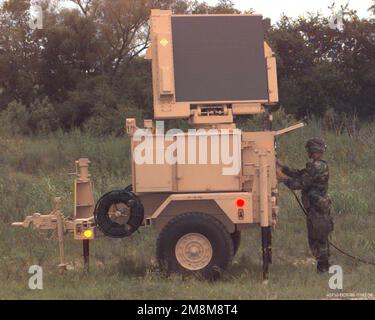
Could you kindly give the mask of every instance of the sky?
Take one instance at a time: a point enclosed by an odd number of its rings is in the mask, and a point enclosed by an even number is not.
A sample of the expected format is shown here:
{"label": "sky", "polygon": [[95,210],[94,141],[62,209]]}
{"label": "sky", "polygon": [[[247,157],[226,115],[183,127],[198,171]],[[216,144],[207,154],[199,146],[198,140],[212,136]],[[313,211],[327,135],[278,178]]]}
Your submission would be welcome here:
{"label": "sky", "polygon": [[[349,7],[356,10],[360,17],[369,17],[370,15],[368,8],[375,4],[375,0],[232,0],[237,8],[242,11],[247,10],[251,8],[255,10],[255,13],[261,14],[265,17],[271,18],[271,22],[274,23],[278,21],[282,13],[284,13],[288,16],[295,18],[308,12],[315,12],[319,11],[328,17],[331,11],[327,8],[334,2],[336,3],[336,7],[340,9],[340,5],[344,5],[349,2]],[[216,4],[219,0],[200,0],[212,5]],[[67,4],[70,1],[65,0]],[[1,4],[4,0],[0,0]]]}
{"label": "sky", "polygon": [[[314,12],[319,11],[327,16],[331,13],[328,7],[334,2],[336,3],[336,7],[340,8],[340,4],[344,5],[349,1],[349,7],[355,9],[360,17],[367,17],[371,14],[366,10],[374,4],[375,4],[375,0],[232,0],[238,9],[242,10],[254,9],[256,13],[262,14],[263,16],[271,18],[272,23],[278,21],[281,14],[284,13],[288,16],[297,17],[300,15],[306,14],[306,12]],[[218,0],[204,0],[210,4],[216,4]]]}

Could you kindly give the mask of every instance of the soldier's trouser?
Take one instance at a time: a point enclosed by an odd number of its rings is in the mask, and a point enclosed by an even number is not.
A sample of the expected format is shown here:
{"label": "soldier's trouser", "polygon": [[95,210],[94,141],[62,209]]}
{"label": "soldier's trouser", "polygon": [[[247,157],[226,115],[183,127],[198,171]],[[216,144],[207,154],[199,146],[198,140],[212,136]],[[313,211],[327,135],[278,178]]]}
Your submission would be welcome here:
{"label": "soldier's trouser", "polygon": [[326,261],[330,258],[329,245],[329,235],[333,229],[333,223],[329,210],[320,211],[315,208],[309,208],[308,211],[307,224],[308,236],[308,240],[311,251],[315,258],[319,261]]}

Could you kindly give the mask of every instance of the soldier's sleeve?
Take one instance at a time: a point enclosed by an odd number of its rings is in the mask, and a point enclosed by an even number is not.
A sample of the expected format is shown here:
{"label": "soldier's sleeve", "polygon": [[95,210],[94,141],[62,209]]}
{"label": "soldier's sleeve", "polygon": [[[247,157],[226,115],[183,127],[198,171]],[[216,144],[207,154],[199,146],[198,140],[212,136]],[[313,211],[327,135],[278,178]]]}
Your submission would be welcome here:
{"label": "soldier's sleeve", "polygon": [[324,169],[322,165],[318,162],[314,162],[306,165],[306,169],[300,171],[300,175],[295,177],[290,178],[285,180],[284,183],[287,187],[293,190],[298,190],[305,189],[309,188],[320,175]]}
{"label": "soldier's sleeve", "polygon": [[305,188],[305,183],[304,185],[303,181],[307,181],[305,180],[307,179],[303,180],[299,177],[297,178],[291,178],[284,180],[284,183],[289,189],[294,190],[301,190]]}
{"label": "soldier's sleeve", "polygon": [[282,172],[289,177],[293,178],[297,178],[300,177],[304,170],[293,169],[288,167],[289,166],[282,166]]}

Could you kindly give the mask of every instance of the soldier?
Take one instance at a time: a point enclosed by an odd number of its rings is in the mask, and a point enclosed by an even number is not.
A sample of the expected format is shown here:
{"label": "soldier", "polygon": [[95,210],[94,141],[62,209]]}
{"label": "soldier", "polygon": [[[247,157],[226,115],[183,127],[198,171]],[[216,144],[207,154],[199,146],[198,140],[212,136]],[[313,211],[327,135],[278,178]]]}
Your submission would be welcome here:
{"label": "soldier", "polygon": [[318,273],[327,272],[330,266],[329,261],[330,254],[329,249],[329,235],[333,229],[333,221],[330,215],[331,199],[327,196],[329,176],[329,170],[327,162],[322,159],[324,153],[326,149],[326,144],[321,138],[312,138],[307,141],[305,147],[309,157],[312,161],[307,163],[305,168],[301,170],[292,169],[277,162],[277,169],[279,180],[292,190],[302,190],[302,202],[308,214],[307,219],[308,240],[311,251],[317,261],[317,269]]}

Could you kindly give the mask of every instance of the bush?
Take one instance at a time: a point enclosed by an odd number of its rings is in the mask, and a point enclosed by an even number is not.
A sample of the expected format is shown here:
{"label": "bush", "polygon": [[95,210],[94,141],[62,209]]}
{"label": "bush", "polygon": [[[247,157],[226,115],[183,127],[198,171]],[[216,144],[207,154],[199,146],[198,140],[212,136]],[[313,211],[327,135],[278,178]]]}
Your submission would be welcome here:
{"label": "bush", "polygon": [[43,134],[51,132],[57,129],[59,124],[57,114],[53,106],[47,97],[42,100],[36,99],[30,106],[26,106],[19,102],[15,101],[11,102],[4,111],[3,110],[0,114],[1,119],[0,121],[2,133],[19,134],[27,135],[34,134]]}
{"label": "bush", "polygon": [[29,121],[29,115],[26,106],[21,103],[17,101],[14,101],[9,104],[5,110],[0,113],[0,118],[1,130],[3,133],[20,134],[30,134],[30,129],[28,125]]}
{"label": "bush", "polygon": [[36,99],[30,106],[29,122],[28,124],[33,134],[40,133],[48,133],[56,130],[59,126],[59,122],[58,115],[54,107],[47,97],[42,100]]}
{"label": "bush", "polygon": [[120,136],[125,133],[125,122],[126,118],[136,118],[139,124],[142,114],[141,110],[139,110],[125,106],[120,107],[116,106],[112,108],[107,108],[105,105],[99,104],[94,109],[93,115],[84,123],[83,127],[84,131],[86,131],[95,136],[100,136],[111,135]]}

